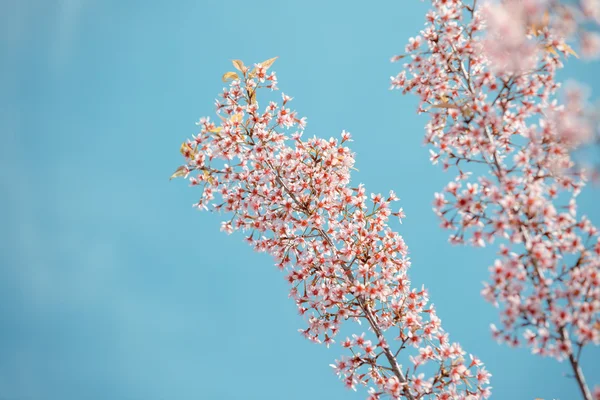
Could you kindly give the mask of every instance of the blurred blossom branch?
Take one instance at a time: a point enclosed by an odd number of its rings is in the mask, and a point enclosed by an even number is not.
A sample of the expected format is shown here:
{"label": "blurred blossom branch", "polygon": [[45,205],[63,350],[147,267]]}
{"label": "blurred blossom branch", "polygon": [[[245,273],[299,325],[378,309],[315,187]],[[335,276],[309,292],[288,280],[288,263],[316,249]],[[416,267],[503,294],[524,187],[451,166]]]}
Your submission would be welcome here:
{"label": "blurred blossom branch", "polygon": [[[555,73],[563,66],[562,58],[577,54],[565,41],[583,28],[574,10],[557,2],[532,0],[492,2],[449,0],[431,0],[432,10],[426,15],[426,26],[417,37],[410,39],[404,54],[393,57],[392,61],[406,60],[403,71],[391,79],[392,88],[416,94],[421,101],[417,112],[429,114],[425,142],[432,146],[431,161],[457,173],[442,193],[435,193],[434,208],[443,228],[452,230],[451,243],[479,246],[500,242],[499,258],[490,269],[491,275],[481,294],[500,309],[501,327],[492,326],[494,337],[513,346],[525,344],[535,354],[569,360],[583,399],[593,400],[579,362],[585,346],[600,344],[600,242],[597,228],[584,216],[577,216],[577,197],[586,182],[584,171],[574,169],[571,151],[595,138],[598,123],[585,101],[584,91],[573,85],[567,88],[564,103],[559,103],[555,95],[560,86]],[[598,22],[599,2],[583,0],[581,18],[591,18]],[[591,46],[595,33],[581,34],[582,53],[588,57],[598,53],[600,46]]]}

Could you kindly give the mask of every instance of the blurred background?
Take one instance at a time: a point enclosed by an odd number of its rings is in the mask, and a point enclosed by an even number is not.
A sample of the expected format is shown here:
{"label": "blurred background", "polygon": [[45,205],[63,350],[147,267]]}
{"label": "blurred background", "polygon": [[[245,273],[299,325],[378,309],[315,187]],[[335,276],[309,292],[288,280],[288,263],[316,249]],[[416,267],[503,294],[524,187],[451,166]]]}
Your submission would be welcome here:
{"label": "blurred background", "polygon": [[[427,2],[401,0],[377,2],[241,0],[222,1],[0,0],[0,400],[108,399],[137,400],[178,399],[359,399],[367,393],[346,391],[329,366],[344,351],[311,344],[296,331],[305,325],[287,294],[288,286],[267,255],[253,253],[238,234],[229,237],[219,231],[219,215],[200,213],[191,207],[200,194],[181,180],[169,182],[168,177],[180,164],[179,144],[196,132],[195,122],[202,116],[214,116],[214,100],[222,89],[221,74],[232,69],[230,59],[239,58],[249,64],[280,56],[272,68],[278,72],[280,90],[296,98],[291,105],[308,118],[307,135],[336,136],[344,129],[353,133],[358,170],[352,182],[362,182],[373,192],[397,191],[407,217],[400,229],[409,246],[413,263],[411,275],[415,286],[426,285],[450,336],[484,361],[493,375],[494,399],[573,399],[579,396],[567,364],[531,356],[527,350],[499,346],[490,338],[489,327],[497,312],[478,295],[496,254],[493,248],[451,247],[431,209],[432,195],[454,177],[429,164],[428,149],[421,145],[426,117],[415,115],[416,98],[389,91],[389,80],[402,66],[388,62],[423,25]],[[596,98],[600,91],[596,65],[570,59],[564,74],[589,83]],[[589,187],[580,198],[580,210],[600,226],[600,190]],[[599,348],[582,355],[589,384],[600,383]]]}

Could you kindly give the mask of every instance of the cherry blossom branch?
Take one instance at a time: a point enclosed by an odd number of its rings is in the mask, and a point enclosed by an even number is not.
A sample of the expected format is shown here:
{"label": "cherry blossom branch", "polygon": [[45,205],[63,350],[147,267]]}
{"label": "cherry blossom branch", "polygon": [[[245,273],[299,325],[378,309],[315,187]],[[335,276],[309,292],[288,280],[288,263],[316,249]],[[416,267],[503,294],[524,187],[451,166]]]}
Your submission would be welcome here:
{"label": "cherry blossom branch", "polygon": [[[573,352],[569,352],[568,356],[571,367],[572,368],[583,398],[586,400],[594,400],[590,391],[586,383],[584,375],[578,361],[579,356],[576,358]],[[541,285],[546,286],[546,280],[535,259],[532,257],[532,263],[534,267],[534,270],[538,278]],[[527,231],[521,225],[521,232],[525,240],[525,246],[528,252],[532,247],[532,245]],[[570,342],[569,338],[569,334],[564,325],[559,327],[559,332],[562,342]],[[552,298],[547,298],[546,300],[550,308],[552,307]],[[579,347],[579,353],[582,349],[581,345]]]}
{"label": "cherry blossom branch", "polygon": [[[459,173],[455,181],[449,183],[444,192],[435,194],[434,208],[444,228],[456,231],[450,238],[452,243],[470,243],[476,246],[484,246],[496,240],[507,243],[513,251],[501,244],[500,258],[491,269],[491,281],[481,292],[487,300],[502,308],[501,313],[502,329],[493,328],[495,337],[512,345],[519,345],[522,336],[534,353],[569,360],[584,399],[591,399],[579,363],[579,355],[586,344],[600,344],[600,241],[597,230],[586,217],[576,219],[576,197],[585,183],[583,175],[571,169],[573,165],[569,152],[580,143],[574,132],[587,129],[585,116],[581,112],[581,95],[576,91],[568,91],[566,104],[559,104],[554,98],[558,85],[555,78],[555,71],[561,67],[560,54],[567,55],[572,52],[563,39],[546,30],[535,36],[535,42],[515,42],[489,43],[489,36],[482,35],[484,19],[475,2],[432,0],[433,10],[428,13],[426,27],[418,37],[410,39],[403,55],[394,57],[393,61],[409,58],[402,72],[392,79],[392,87],[419,94],[421,101],[418,112],[429,112],[431,119],[427,126],[426,142],[434,146],[437,151],[430,150],[432,163],[443,162],[444,169],[456,168]],[[462,170],[461,160],[478,160],[477,165],[488,165],[487,171],[478,169],[474,180],[471,171]],[[508,52],[517,49],[521,57],[500,58]]]}
{"label": "cherry blossom branch", "polygon": [[[351,357],[344,356],[332,366],[348,387],[354,389],[358,384],[369,386],[369,400],[387,397],[395,399],[482,399],[490,396],[489,373],[475,356],[466,364],[460,344],[450,343],[432,304],[428,306],[428,291],[411,289],[407,274],[410,263],[407,248],[402,238],[388,226],[389,216],[404,217],[403,212],[391,212],[390,203],[398,199],[392,191],[388,197],[371,193],[372,207],[368,207],[364,186],[349,187],[351,169],[354,163],[353,153],[343,144],[350,141],[350,135],[343,131],[341,139],[301,139],[305,121],[287,107],[291,98],[282,93],[282,105],[270,101],[260,112],[257,91],[263,88],[276,89],[277,77],[267,71],[274,58],[248,68],[239,59],[232,62],[239,72],[227,72],[223,78],[231,81],[216,104],[220,125],[205,118],[199,120],[200,132],[180,147],[186,163],[177,169],[173,177],[189,176],[191,185],[202,187],[202,195],[195,207],[229,213],[232,217],[222,222],[222,229],[229,234],[238,229],[249,233],[246,239],[257,250],[272,254],[279,268],[287,272],[286,278],[291,286],[290,295],[296,303],[300,314],[307,318],[308,327],[300,331],[309,340],[331,346],[344,321],[351,319],[359,324],[364,319],[370,328],[347,338],[340,344],[351,352]],[[397,357],[401,356],[409,363],[403,368]],[[217,195],[221,200],[211,204]]]}

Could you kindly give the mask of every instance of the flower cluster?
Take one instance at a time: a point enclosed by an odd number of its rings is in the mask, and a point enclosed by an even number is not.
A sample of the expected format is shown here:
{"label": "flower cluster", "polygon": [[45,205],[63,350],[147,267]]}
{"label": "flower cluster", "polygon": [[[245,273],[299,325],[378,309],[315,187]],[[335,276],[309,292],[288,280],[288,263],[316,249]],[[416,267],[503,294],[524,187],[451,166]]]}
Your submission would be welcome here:
{"label": "flower cluster", "polygon": [[[485,21],[485,34],[483,42],[483,49],[491,67],[496,72],[514,73],[527,72],[535,67],[536,59],[544,55],[539,53],[549,52],[558,55],[558,51],[577,57],[579,56],[564,40],[575,41],[575,46],[585,60],[600,59],[600,1],[596,0],[581,0],[567,3],[556,0],[504,0],[502,1],[488,1],[481,10]],[[587,101],[584,94],[586,90],[570,88],[566,94],[564,105],[571,108],[565,111],[568,113],[567,125],[562,127],[565,134],[576,135],[584,154],[595,144],[600,144],[600,108]],[[591,174],[593,178],[600,178],[600,168],[589,166],[598,162],[597,157],[587,157],[578,160]]]}
{"label": "flower cluster", "polygon": [[[562,37],[545,28],[524,40],[514,21],[520,18],[534,18],[542,12],[536,8],[542,1],[508,1],[494,7],[505,7],[496,13],[477,5],[477,1],[447,0],[432,0],[433,9],[427,15],[427,22],[419,37],[411,39],[406,47],[406,54],[394,57],[393,61],[408,59],[401,73],[392,78],[392,87],[417,94],[420,98],[419,111],[430,114],[425,141],[432,146],[431,161],[457,171],[456,179],[450,182],[442,193],[435,194],[434,209],[444,228],[452,230],[451,242],[484,246],[496,241],[501,242],[500,257],[490,269],[491,276],[482,293],[486,299],[501,308],[501,326],[493,329],[495,338],[513,345],[526,344],[535,353],[569,360],[585,399],[592,399],[579,364],[579,356],[586,345],[600,343],[600,243],[597,230],[586,217],[577,215],[576,198],[585,183],[583,173],[574,171],[570,153],[592,129],[587,125],[578,100],[559,105],[555,97],[559,87],[554,74],[562,66],[561,57],[572,53]],[[507,40],[492,47],[490,38],[501,33]],[[582,96],[575,88],[567,93],[572,100]],[[486,17],[491,33],[484,34]]]}
{"label": "flower cluster", "polygon": [[[535,49],[535,36],[549,34],[557,38],[565,38],[575,40],[584,58],[593,59],[600,57],[600,34],[595,30],[589,28],[600,26],[600,2],[596,0],[580,0],[568,3],[557,0],[501,0],[499,1],[488,1],[484,8],[485,18],[488,24],[487,37],[492,53],[496,53],[504,49],[506,54],[514,58],[528,55],[522,51]],[[577,54],[563,43],[556,43],[567,50],[572,54]]]}
{"label": "flower cluster", "polygon": [[[364,186],[350,187],[350,173],[354,163],[353,154],[346,145],[351,139],[349,132],[342,132],[340,139],[302,138],[305,119],[289,108],[290,97],[284,94],[280,103],[271,101],[260,107],[256,96],[261,88],[276,88],[276,75],[267,71],[274,59],[250,67],[235,59],[234,66],[240,71],[226,73],[223,78],[232,80],[216,103],[219,125],[205,117],[198,122],[200,132],[180,147],[186,161],[173,176],[189,176],[190,185],[202,187],[202,195],[196,207],[225,212],[230,217],[222,223],[222,230],[228,233],[238,230],[246,232],[246,241],[258,251],[271,254],[291,285],[290,294],[308,325],[300,332],[311,341],[332,345],[344,321],[355,321],[359,332],[341,341],[341,346],[349,352],[331,365],[349,389],[361,385],[369,386],[369,399],[389,398],[424,399],[481,399],[490,396],[489,373],[476,357],[466,360],[459,344],[450,342],[431,304],[426,290],[411,288],[407,272],[410,265],[407,246],[401,236],[388,226],[390,217],[404,217],[403,212],[392,212],[391,203],[397,199],[396,195],[367,194]],[[358,327],[362,320],[368,329]],[[402,354],[405,361],[400,363],[398,357]]]}

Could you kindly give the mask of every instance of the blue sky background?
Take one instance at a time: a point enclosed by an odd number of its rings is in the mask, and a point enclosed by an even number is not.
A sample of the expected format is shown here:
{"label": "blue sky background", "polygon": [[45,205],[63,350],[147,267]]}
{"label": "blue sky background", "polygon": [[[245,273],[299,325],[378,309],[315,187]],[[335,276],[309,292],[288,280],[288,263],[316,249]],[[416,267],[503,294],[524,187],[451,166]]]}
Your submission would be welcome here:
{"label": "blue sky background", "polygon": [[[238,236],[219,233],[219,217],[191,208],[199,194],[182,181],[168,182],[168,176],[180,164],[179,143],[196,132],[195,120],[204,115],[214,116],[213,102],[223,86],[220,78],[235,57],[252,64],[274,56],[282,90],[295,98],[293,106],[308,119],[307,134],[329,137],[345,129],[353,133],[358,172],[353,179],[374,192],[396,190],[408,217],[400,230],[411,249],[413,284],[426,284],[451,337],[485,361],[493,375],[494,399],[577,398],[575,382],[565,377],[569,366],[494,344],[489,334],[489,323],[495,320],[495,310],[478,295],[495,250],[451,247],[431,210],[432,195],[452,177],[428,162],[428,150],[421,145],[425,116],[415,116],[416,99],[388,91],[389,79],[401,66],[388,62],[423,25],[427,2],[404,0],[364,3],[343,1],[216,1],[3,0],[0,4],[0,137],[0,398],[9,400],[100,399],[147,400],[170,399],[359,399],[366,393],[346,391],[328,365],[343,351],[309,343],[296,332],[304,325],[287,295],[287,284],[266,255],[253,253]],[[591,66],[569,61],[568,74],[591,83],[598,94],[600,84]],[[581,196],[580,207],[599,226],[598,188]],[[593,361],[600,353],[597,348],[582,357],[588,381],[600,383],[600,367]]]}

